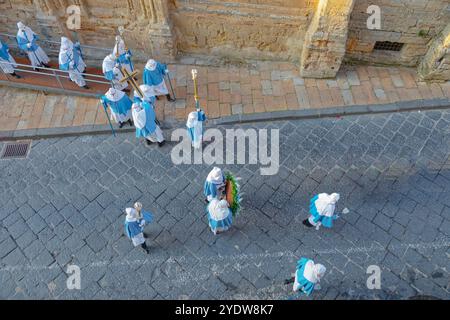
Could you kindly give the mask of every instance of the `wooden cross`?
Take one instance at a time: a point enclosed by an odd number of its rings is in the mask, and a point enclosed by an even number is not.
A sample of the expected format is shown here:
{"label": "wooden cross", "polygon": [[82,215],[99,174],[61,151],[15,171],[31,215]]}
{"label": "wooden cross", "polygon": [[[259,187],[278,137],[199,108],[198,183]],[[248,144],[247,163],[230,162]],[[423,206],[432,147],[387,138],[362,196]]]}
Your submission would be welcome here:
{"label": "wooden cross", "polygon": [[141,99],[145,98],[144,97],[144,95],[135,79],[133,78],[139,74],[139,72],[140,71],[136,70],[130,73],[128,71],[125,67],[122,67],[120,70],[123,76],[124,77],[120,80],[118,81],[121,83],[128,82],[133,89],[137,92]]}

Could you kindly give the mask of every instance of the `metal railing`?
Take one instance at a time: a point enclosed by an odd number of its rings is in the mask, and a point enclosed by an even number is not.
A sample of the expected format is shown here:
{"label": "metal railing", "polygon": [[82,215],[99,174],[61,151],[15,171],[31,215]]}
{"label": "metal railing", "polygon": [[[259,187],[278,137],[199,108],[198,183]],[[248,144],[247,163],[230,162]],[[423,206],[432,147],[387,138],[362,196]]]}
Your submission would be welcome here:
{"label": "metal railing", "polygon": [[[57,54],[59,53],[59,50],[60,42],[56,41],[41,39],[37,40],[41,43],[48,44],[45,46],[41,46],[45,48],[47,52],[51,52]],[[16,40],[16,35],[13,35],[5,33],[0,33],[0,36],[8,38],[9,41],[7,43],[10,47],[15,48],[20,50]],[[80,47],[83,49],[93,50],[98,51],[103,51],[106,53],[111,53],[113,49],[100,47],[85,45],[81,45],[80,43]]]}
{"label": "metal railing", "polygon": [[[40,76],[52,77],[59,86],[48,86],[49,91],[59,91],[68,92],[91,96],[95,96],[100,95],[91,90],[81,91],[73,88],[65,87],[61,79],[70,79],[69,75],[69,71],[61,70],[56,68],[40,67],[33,67],[32,65],[17,63],[13,63],[6,61],[2,61],[1,64],[8,64],[12,66],[14,70],[20,73],[36,74]],[[87,85],[94,83],[99,84],[107,85],[108,87],[112,85],[111,82],[106,80],[103,75],[88,73],[80,73],[83,75]],[[38,83],[34,85],[31,83],[21,83],[21,81],[12,79],[8,74],[0,72],[0,74],[4,75],[0,81],[6,81],[12,84],[31,87],[31,88],[42,89],[42,85]],[[16,39],[15,35],[0,33],[0,36],[7,37],[9,41],[7,42],[8,46],[18,49],[21,56],[27,56],[27,54],[20,49],[15,39]],[[51,52],[59,55],[59,49],[52,49],[51,46],[60,46],[59,42],[48,40],[41,40],[40,38],[39,42],[47,43],[46,52]],[[110,49],[85,45],[81,45],[81,49],[101,50],[111,52]],[[35,69],[43,70],[48,72],[35,71]],[[77,86],[74,82],[73,86]]]}
{"label": "metal railing", "polygon": [[[61,79],[69,79],[70,81],[69,71],[62,70],[54,68],[42,67],[33,67],[32,65],[2,61],[1,63],[11,65],[15,72],[19,73],[36,74],[36,75],[54,78],[58,86],[49,86],[38,82],[36,83],[22,83],[20,79],[14,80],[8,74],[1,72],[4,76],[3,78],[11,84],[20,84],[25,85],[31,88],[41,88],[45,87],[51,91],[60,91],[68,93],[68,92],[91,96],[98,96],[101,92],[95,92],[92,90],[82,89],[86,91],[82,91],[78,90],[73,87],[65,87]],[[105,80],[102,75],[87,73],[79,73],[84,76],[84,79],[88,87],[90,83],[102,84],[107,86],[111,86],[111,82]],[[72,83],[74,87],[79,85]],[[39,69],[41,71],[36,71],[35,69]],[[43,71],[49,71],[47,72],[41,72]]]}

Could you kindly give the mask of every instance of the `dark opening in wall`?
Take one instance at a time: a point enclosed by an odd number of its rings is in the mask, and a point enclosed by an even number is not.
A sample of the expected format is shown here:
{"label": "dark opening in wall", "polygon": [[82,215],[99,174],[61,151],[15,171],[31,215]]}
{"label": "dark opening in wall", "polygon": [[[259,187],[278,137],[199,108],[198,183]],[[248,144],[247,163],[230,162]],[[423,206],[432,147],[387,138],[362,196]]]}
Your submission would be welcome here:
{"label": "dark opening in wall", "polygon": [[404,44],[403,43],[384,41],[378,41],[375,43],[374,50],[379,50],[396,51],[400,51],[402,48]]}

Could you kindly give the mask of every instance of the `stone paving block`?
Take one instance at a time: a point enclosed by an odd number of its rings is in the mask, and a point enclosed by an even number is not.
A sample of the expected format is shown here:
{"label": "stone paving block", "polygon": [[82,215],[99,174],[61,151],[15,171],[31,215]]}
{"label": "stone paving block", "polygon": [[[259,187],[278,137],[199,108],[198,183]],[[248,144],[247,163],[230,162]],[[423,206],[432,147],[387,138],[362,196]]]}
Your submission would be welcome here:
{"label": "stone paving block", "polygon": [[1,242],[0,251],[0,258],[2,258],[6,256],[11,252],[17,247],[15,243],[12,238],[8,237]]}
{"label": "stone paving block", "polygon": [[47,225],[43,219],[38,215],[33,215],[29,220],[28,218],[27,223],[30,229],[36,234],[43,230],[43,229],[47,227]]}

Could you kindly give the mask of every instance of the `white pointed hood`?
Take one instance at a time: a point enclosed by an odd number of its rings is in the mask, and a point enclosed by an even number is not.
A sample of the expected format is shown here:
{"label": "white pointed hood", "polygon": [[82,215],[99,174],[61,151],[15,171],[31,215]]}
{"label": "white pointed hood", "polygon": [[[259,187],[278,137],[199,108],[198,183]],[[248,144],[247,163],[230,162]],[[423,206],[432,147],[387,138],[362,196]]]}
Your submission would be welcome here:
{"label": "white pointed hood", "polygon": [[220,184],[224,183],[223,178],[222,170],[220,168],[216,167],[214,167],[208,175],[206,180],[209,182],[216,184]]}
{"label": "white pointed hood", "polygon": [[114,88],[110,88],[105,94],[105,97],[109,100],[115,102],[116,102],[122,99],[125,94],[123,91],[118,90]]}
{"label": "white pointed hood", "polygon": [[326,271],[326,267],[321,264],[316,264],[311,260],[306,263],[304,270],[304,277],[309,281],[313,283],[318,283],[325,273]]}
{"label": "white pointed hood", "polygon": [[318,195],[318,199],[315,201],[315,205],[319,214],[325,216],[329,217],[333,216],[335,209],[336,204],[339,199],[340,199],[340,195],[336,193],[329,195],[325,193],[322,193]]}
{"label": "white pointed hood", "polygon": [[28,27],[21,22],[19,22],[17,23],[18,31],[17,36],[24,38],[23,32],[25,32],[26,35],[28,40],[29,41],[31,42],[35,33]]}

